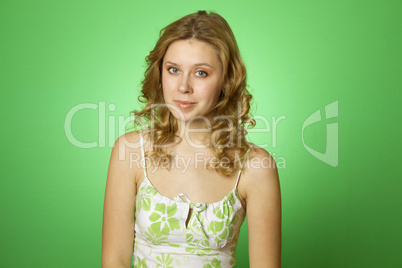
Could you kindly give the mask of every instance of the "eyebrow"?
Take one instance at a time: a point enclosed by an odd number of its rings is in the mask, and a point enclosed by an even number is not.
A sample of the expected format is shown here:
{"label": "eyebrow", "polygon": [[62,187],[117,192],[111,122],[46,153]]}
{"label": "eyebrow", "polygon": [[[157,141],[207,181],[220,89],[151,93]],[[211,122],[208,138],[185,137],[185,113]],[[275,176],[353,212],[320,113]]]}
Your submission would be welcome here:
{"label": "eyebrow", "polygon": [[[198,64],[194,64],[194,66],[207,66],[213,69],[214,71],[215,69],[215,68],[209,64],[207,63],[196,63]],[[177,66],[181,66],[178,64],[170,61],[166,61],[165,63],[166,64],[164,65],[169,64]]]}

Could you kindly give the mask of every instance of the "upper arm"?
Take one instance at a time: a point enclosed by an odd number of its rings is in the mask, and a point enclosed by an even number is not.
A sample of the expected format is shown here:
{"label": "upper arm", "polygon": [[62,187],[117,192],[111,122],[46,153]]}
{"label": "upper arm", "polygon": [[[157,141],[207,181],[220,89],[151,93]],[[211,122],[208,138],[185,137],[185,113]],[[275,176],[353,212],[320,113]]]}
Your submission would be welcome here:
{"label": "upper arm", "polygon": [[138,149],[132,148],[132,141],[137,133],[132,132],[123,135],[117,139],[112,150],[107,177],[104,205],[103,218],[102,241],[102,267],[130,267],[134,240],[134,216],[136,188],[136,174],[138,170],[137,166],[131,163],[133,153],[138,154]]}
{"label": "upper arm", "polygon": [[281,266],[281,199],[279,179],[275,161],[264,149],[258,148],[253,156],[250,157],[247,162],[247,170],[246,175],[243,181],[245,185],[245,193],[247,220],[249,243],[249,255],[250,267],[274,267],[276,268]]}

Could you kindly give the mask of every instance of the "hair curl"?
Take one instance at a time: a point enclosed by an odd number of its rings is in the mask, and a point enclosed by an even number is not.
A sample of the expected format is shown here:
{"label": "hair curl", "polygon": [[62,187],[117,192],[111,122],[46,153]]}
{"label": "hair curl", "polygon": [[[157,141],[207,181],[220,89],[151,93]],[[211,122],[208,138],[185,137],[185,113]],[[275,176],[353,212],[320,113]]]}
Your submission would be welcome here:
{"label": "hair curl", "polygon": [[222,90],[217,103],[213,109],[218,116],[211,123],[211,146],[217,159],[222,160],[215,168],[218,173],[225,176],[233,174],[240,166],[247,151],[251,146],[246,140],[247,128],[255,127],[255,121],[250,114],[250,104],[252,96],[247,89],[245,66],[241,58],[237,43],[230,27],[224,18],[214,12],[199,11],[196,13],[190,14],[170,24],[160,31],[159,38],[154,48],[146,58],[147,67],[142,84],[141,94],[137,99],[146,105],[142,110],[130,112],[135,116],[134,125],[144,126],[144,121],[150,127],[152,139],[151,157],[158,163],[169,161],[173,158],[164,147],[168,144],[177,143],[181,139],[176,134],[178,127],[177,120],[166,106],[157,104],[165,104],[161,85],[162,67],[163,59],[169,45],[175,41],[194,39],[205,42],[213,46],[216,50],[218,58],[222,64],[223,72]]}

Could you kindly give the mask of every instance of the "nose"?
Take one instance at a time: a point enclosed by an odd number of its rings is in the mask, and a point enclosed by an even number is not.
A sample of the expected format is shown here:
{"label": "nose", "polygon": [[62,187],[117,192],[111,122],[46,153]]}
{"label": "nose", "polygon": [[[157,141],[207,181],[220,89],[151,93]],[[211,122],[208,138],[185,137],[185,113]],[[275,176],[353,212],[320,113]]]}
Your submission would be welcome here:
{"label": "nose", "polygon": [[178,90],[182,93],[185,94],[192,93],[191,78],[187,75],[182,75],[178,86]]}

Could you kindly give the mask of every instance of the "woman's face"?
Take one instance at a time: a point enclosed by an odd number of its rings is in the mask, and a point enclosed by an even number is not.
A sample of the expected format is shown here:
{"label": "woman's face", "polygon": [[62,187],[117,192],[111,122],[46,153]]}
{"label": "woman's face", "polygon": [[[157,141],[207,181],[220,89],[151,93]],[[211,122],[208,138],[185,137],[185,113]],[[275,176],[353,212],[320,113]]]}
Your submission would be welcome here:
{"label": "woman's face", "polygon": [[222,65],[218,58],[215,50],[213,46],[205,42],[193,39],[189,40],[179,40],[172,43],[168,48],[163,59],[162,74],[162,85],[164,98],[169,109],[178,120],[187,121],[195,116],[202,116],[212,120],[212,109],[216,104],[221,92],[222,78]]}

